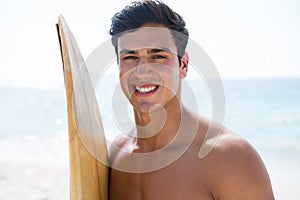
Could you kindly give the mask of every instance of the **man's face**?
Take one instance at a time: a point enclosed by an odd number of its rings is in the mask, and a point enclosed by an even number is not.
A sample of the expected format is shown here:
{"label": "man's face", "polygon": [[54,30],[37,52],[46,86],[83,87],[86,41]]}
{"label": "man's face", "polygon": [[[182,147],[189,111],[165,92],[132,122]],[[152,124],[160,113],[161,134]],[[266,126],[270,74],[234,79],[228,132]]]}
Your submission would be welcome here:
{"label": "man's face", "polygon": [[150,27],[148,25],[135,30],[136,31],[124,33],[118,40],[118,54],[120,70],[120,81],[123,91],[135,109],[145,113],[149,112],[152,106],[157,105],[164,107],[171,101],[179,98],[181,78],[184,78],[186,73],[186,69],[183,69],[178,61],[177,50],[170,31],[162,26]]}

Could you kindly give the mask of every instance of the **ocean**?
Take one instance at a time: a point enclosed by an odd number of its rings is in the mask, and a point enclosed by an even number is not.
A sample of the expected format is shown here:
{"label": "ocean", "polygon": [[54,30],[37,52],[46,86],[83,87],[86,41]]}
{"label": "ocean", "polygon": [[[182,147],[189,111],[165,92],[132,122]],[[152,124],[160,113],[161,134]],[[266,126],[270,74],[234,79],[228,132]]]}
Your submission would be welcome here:
{"label": "ocean", "polygon": [[[67,121],[65,92],[64,88],[53,89],[20,88],[0,87],[0,199],[13,200],[21,199],[40,200],[69,199],[68,141],[67,130]],[[300,187],[300,79],[267,79],[233,80],[223,80],[225,96],[225,114],[224,125],[228,128],[245,138],[256,148],[266,165],[270,176],[276,198],[280,200],[289,199],[300,199],[300,195],[297,191]],[[101,91],[102,96],[97,95],[105,132],[108,138],[117,131],[112,122],[111,108],[104,105],[110,103],[111,91]],[[198,111],[210,118],[212,111],[211,100],[209,96],[209,91],[205,91],[205,86],[197,80],[188,81],[192,87],[198,103]]]}

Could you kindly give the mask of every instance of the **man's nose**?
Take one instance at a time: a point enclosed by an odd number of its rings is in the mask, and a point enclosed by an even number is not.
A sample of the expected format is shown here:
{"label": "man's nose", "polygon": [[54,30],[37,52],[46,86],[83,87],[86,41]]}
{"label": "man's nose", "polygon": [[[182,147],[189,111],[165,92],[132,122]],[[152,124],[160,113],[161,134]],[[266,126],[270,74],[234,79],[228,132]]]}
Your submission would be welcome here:
{"label": "man's nose", "polygon": [[141,57],[139,60],[138,64],[137,65],[136,70],[135,70],[138,75],[145,75],[149,73],[150,71],[151,73],[151,63],[149,61],[146,57]]}
{"label": "man's nose", "polygon": [[146,65],[149,63],[148,58],[145,56],[141,56],[138,61],[137,66]]}

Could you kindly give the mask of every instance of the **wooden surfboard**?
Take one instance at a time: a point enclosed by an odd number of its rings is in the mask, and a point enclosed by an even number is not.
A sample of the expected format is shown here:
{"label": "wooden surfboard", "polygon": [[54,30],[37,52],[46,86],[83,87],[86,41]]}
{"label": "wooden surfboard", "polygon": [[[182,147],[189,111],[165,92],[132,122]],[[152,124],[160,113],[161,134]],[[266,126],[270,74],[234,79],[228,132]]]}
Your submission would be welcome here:
{"label": "wooden surfboard", "polygon": [[58,33],[63,65],[64,78],[65,84],[67,104],[68,122],[69,146],[70,170],[70,200],[108,200],[108,180],[109,170],[106,164],[108,163],[108,155],[104,132],[100,117],[98,105],[96,100],[95,91],[88,72],[76,41],[69,28],[63,16],[59,16],[58,24],[56,24]]}

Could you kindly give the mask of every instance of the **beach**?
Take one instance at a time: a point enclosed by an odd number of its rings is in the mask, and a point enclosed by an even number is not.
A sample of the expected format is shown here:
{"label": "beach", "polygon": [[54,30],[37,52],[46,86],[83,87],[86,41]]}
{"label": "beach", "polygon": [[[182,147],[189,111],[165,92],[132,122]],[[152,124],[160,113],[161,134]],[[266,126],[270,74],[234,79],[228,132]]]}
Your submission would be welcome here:
{"label": "beach", "polygon": [[66,133],[61,133],[51,137],[23,136],[18,136],[3,138],[0,141],[0,199],[15,200],[23,199],[34,200],[50,200],[69,199],[69,177],[68,154],[68,147]]}
{"label": "beach", "polygon": [[[67,133],[61,133],[55,136],[41,139],[34,137],[20,137],[1,139],[0,142],[0,189],[0,199],[13,200],[17,200],[21,199],[28,200],[52,200],[69,199],[69,173],[67,141]],[[300,195],[298,191],[300,184],[300,176],[299,172],[300,168],[299,161],[295,161],[298,157],[287,159],[285,155],[275,155],[264,153],[259,153],[263,158],[269,173],[275,195],[277,200],[294,199],[300,199]]]}
{"label": "beach", "polygon": [[[69,199],[69,167],[67,121],[64,88],[55,90],[24,88],[0,88],[1,102],[0,107],[1,111],[0,118],[3,123],[0,128],[0,199],[11,200],[54,200]],[[224,125],[248,140],[255,148],[263,159],[269,173],[275,196],[277,200],[294,199],[300,199],[298,191],[300,187],[300,117],[299,93],[300,80],[296,79],[291,80],[236,80],[224,81],[224,85],[226,97],[226,117],[224,121]],[[110,124],[111,119],[110,108],[101,109],[101,116],[103,120],[107,138],[116,130]],[[202,98],[199,102],[199,111],[209,114],[210,109],[205,108],[210,101],[202,99],[206,96],[196,92]],[[200,85],[196,82],[191,84]]]}

